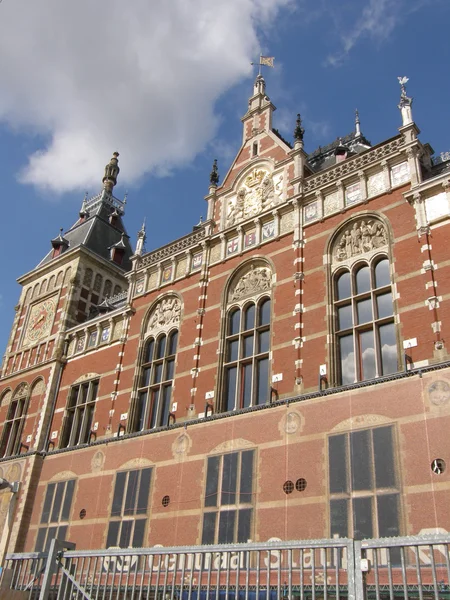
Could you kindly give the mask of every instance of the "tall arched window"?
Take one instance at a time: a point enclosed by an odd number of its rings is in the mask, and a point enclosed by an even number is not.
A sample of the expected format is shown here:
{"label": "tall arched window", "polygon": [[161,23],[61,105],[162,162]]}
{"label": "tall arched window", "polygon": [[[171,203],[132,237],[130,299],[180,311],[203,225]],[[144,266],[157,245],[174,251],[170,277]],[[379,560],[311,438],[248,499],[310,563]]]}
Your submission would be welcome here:
{"label": "tall arched window", "polygon": [[139,376],[139,384],[134,427],[137,432],[167,425],[170,412],[178,337],[178,330],[174,329],[168,333],[161,333],[146,340],[142,357]]}
{"label": "tall arched window", "polygon": [[371,261],[358,261],[349,268],[341,269],[334,274],[334,293],[335,325],[337,348],[337,362],[339,383],[344,385],[358,381],[365,380],[396,372],[398,367],[397,347],[389,260],[385,255],[377,256]]}
{"label": "tall arched window", "polygon": [[30,391],[28,384],[22,382],[16,390],[13,395],[9,405],[6,419],[4,423],[0,446],[0,457],[11,456],[20,453],[21,437],[27,413]]}
{"label": "tall arched window", "polygon": [[269,363],[271,302],[269,297],[262,297],[256,302],[252,301],[248,302],[242,307],[233,307],[228,311],[226,319],[224,369],[224,410],[230,411],[266,403],[269,399]]}

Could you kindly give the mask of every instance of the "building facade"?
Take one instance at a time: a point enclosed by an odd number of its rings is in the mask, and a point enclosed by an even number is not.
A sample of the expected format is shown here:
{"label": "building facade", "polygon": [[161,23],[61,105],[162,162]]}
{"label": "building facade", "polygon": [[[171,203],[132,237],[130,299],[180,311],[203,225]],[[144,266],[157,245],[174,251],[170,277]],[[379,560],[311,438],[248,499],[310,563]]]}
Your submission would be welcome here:
{"label": "building facade", "polygon": [[449,431],[450,427],[450,358],[447,351],[450,322],[450,156],[433,159],[430,145],[421,142],[403,83],[400,101],[401,128],[393,137],[374,146],[363,136],[357,114],[354,132],[310,154],[304,152],[304,130],[299,116],[291,145],[272,127],[273,106],[259,74],[244,118],[242,146],[220,185],[216,162],[210,177],[206,219],[185,236],[147,254],[143,227],[132,250],[123,222],[125,204],[112,195],[119,171],[117,152],[106,167],[101,194],[83,201],[77,223],[51,241],[51,250],[38,266],[18,280],[22,288],[0,378],[0,476],[20,483],[20,492],[0,491],[0,553],[46,549],[53,537],[66,538],[81,548],[136,547],[341,537],[365,538],[416,534],[427,531],[450,531]]}

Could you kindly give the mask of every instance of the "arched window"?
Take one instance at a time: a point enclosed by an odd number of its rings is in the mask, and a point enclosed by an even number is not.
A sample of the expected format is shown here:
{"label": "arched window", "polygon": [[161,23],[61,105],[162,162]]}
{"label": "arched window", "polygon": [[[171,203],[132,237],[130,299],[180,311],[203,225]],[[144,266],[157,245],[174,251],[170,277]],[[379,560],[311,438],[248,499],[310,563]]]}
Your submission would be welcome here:
{"label": "arched window", "polygon": [[103,298],[107,298],[111,296],[112,286],[112,282],[108,279],[105,281],[103,293]]}
{"label": "arched window", "polygon": [[22,383],[15,391],[10,402],[6,419],[4,423],[0,446],[0,457],[12,456],[20,453],[21,437],[27,413],[30,391],[28,384]]}
{"label": "arched window", "polygon": [[157,336],[152,336],[146,340],[142,357],[139,376],[139,384],[134,426],[135,431],[146,430],[167,425],[170,412],[178,337],[178,330],[173,330],[168,333],[162,333]]}
{"label": "arched window", "polygon": [[101,275],[100,274],[96,274],[94,282],[93,291],[99,294],[101,290],[102,286],[103,279]]}
{"label": "arched window", "polygon": [[88,268],[87,268],[85,272],[83,281],[83,285],[87,287],[90,287],[92,283],[93,273],[92,269]]}
{"label": "arched window", "polygon": [[271,302],[269,297],[262,297],[257,302],[251,301],[245,304],[242,308],[234,307],[228,311],[226,321],[224,368],[224,398],[223,407],[225,411],[229,411],[264,404],[269,401],[269,366]]}
{"label": "arched window", "polygon": [[398,368],[397,348],[389,259],[383,255],[370,262],[366,261],[354,263],[351,268],[341,269],[334,276],[334,298],[338,377],[339,383],[344,385],[396,372]]}
{"label": "arched window", "polygon": [[114,296],[120,293],[121,293],[122,290],[120,286],[118,285],[117,284],[114,288]]}

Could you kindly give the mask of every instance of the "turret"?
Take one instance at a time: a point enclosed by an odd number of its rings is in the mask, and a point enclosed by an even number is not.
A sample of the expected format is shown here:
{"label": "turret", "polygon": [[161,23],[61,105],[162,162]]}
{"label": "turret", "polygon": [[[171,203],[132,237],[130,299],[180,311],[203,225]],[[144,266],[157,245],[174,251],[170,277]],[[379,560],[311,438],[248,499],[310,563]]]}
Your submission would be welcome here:
{"label": "turret", "polygon": [[103,189],[110,194],[112,193],[113,189],[117,182],[117,177],[120,171],[118,163],[119,152],[114,152],[112,157],[110,161],[105,167],[105,171],[103,179]]}

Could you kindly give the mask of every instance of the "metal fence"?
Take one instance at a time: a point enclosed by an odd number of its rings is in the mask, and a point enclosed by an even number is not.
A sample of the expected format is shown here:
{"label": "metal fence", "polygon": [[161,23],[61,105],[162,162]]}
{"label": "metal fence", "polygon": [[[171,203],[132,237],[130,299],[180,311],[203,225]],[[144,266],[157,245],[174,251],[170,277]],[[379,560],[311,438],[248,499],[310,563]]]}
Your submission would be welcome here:
{"label": "metal fence", "polygon": [[440,600],[450,598],[449,577],[450,572],[449,557],[450,536],[431,535],[409,538],[391,538],[356,542],[348,539],[261,543],[187,547],[130,549],[112,549],[97,551],[75,550],[70,543],[53,540],[49,553],[12,554],[7,556],[1,599],[7,588],[18,594],[10,597],[34,600],[72,599],[83,600],[327,600],[335,599],[366,600],[401,599]]}

